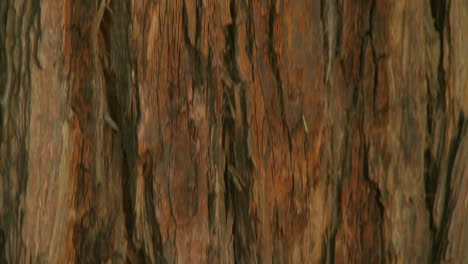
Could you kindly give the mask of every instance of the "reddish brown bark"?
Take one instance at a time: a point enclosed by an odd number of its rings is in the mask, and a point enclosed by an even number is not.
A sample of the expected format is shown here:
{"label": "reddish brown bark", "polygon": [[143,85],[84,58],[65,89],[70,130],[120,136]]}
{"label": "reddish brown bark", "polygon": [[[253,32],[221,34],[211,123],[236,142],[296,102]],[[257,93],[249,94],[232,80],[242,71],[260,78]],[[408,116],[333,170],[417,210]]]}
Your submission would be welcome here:
{"label": "reddish brown bark", "polygon": [[348,0],[306,1],[180,0],[102,1],[3,0],[0,4],[0,82],[1,109],[0,150],[0,263],[350,263],[462,263],[468,259],[468,207],[468,40],[468,2],[461,0],[352,1]]}

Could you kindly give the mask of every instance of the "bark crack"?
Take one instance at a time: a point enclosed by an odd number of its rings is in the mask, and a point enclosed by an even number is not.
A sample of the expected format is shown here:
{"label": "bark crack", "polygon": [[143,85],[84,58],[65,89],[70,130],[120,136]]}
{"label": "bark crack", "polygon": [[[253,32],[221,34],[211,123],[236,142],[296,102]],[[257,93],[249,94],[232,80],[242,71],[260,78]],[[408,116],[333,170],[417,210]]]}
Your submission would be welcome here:
{"label": "bark crack", "polygon": [[[454,155],[453,153],[457,147],[457,141],[461,139],[457,136],[448,150],[449,160],[448,169],[445,181],[444,207],[442,209],[442,217],[440,229],[437,230],[434,217],[432,213],[435,205],[435,195],[437,191],[437,183],[443,182],[443,178],[440,177],[440,163],[444,161],[439,157],[433,159],[430,150],[426,150],[424,162],[426,170],[425,178],[426,194],[426,201],[427,207],[430,213],[430,222],[432,242],[431,259],[432,263],[439,263],[442,259],[443,252],[445,248],[448,225],[442,223],[449,223],[452,210],[448,207],[450,200],[451,169]],[[440,110],[450,115],[451,112],[447,103],[447,84],[445,66],[445,51],[446,46],[445,37],[445,32],[451,29],[448,27],[446,14],[449,9],[450,1],[444,0],[430,0],[430,6],[435,29],[439,38],[439,55],[437,69],[437,81],[438,87],[433,88],[437,91],[433,96],[436,100],[434,109],[431,111],[430,101],[428,104],[429,109],[427,113],[428,119],[428,123],[427,132],[430,138],[428,142],[435,142],[432,138],[437,136],[437,132],[431,129],[433,122],[437,122],[433,116]],[[447,134],[447,126],[449,125],[447,120],[441,120],[444,127],[444,134]],[[428,89],[430,92],[430,86],[428,81]]]}
{"label": "bark crack", "polygon": [[453,175],[452,174],[457,154],[461,145],[461,141],[466,134],[466,122],[464,117],[462,113],[460,113],[458,124],[458,128],[454,138],[451,142],[448,154],[447,179],[445,183],[445,190],[444,205],[442,214],[441,227],[436,236],[436,240],[433,244],[432,257],[433,263],[440,263],[443,259],[449,245],[449,241],[448,234],[450,226],[452,215],[454,211],[453,204],[453,199],[458,198],[451,195],[453,195],[451,186],[452,184]]}
{"label": "bark crack", "polygon": [[270,3],[269,10],[269,20],[268,37],[269,43],[270,61],[273,73],[275,77],[276,82],[278,89],[278,96],[280,100],[280,104],[281,116],[283,127],[287,133],[289,156],[289,160],[291,166],[292,163],[292,142],[290,129],[287,122],[286,117],[286,112],[284,98],[284,91],[283,82],[281,76],[279,61],[279,56],[275,50],[275,39],[274,35],[275,29],[275,23],[277,18],[276,9],[274,5]]}
{"label": "bark crack", "polygon": [[249,161],[247,136],[249,128],[247,119],[246,84],[245,80],[242,80],[237,61],[237,57],[239,53],[238,33],[237,24],[238,13],[242,11],[238,1],[232,0],[229,5],[232,23],[225,28],[226,52],[224,55],[224,63],[225,67],[221,73],[224,96],[224,112],[222,121],[223,125],[224,145],[226,156],[226,162],[224,174],[225,194],[225,203],[226,215],[232,215],[233,219],[232,232],[234,244],[233,251],[236,260],[250,260],[254,258],[255,253],[252,247],[254,244],[254,229],[252,217],[249,212],[251,200],[251,188],[250,181],[251,165]]}

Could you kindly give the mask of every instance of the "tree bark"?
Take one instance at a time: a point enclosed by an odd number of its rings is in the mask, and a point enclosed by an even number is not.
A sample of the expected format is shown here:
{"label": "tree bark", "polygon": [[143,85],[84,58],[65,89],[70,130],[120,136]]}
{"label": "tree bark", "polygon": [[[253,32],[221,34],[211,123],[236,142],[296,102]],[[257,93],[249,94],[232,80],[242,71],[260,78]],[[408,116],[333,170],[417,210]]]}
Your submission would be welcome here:
{"label": "tree bark", "polygon": [[0,177],[0,263],[468,263],[468,0],[308,0],[175,0],[171,1],[151,0],[1,0],[0,5]]}

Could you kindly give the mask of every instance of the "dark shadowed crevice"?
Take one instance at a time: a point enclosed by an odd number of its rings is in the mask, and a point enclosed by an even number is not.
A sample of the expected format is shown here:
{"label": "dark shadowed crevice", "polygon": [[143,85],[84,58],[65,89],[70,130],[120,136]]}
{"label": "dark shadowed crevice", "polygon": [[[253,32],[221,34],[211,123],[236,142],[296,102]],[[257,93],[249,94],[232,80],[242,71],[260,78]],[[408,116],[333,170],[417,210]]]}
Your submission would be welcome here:
{"label": "dark shadowed crevice", "polygon": [[442,32],[444,28],[446,12],[446,1],[448,0],[430,0],[431,12],[434,19],[434,25],[437,31]]}
{"label": "dark shadowed crevice", "polygon": [[[320,17],[323,35],[323,46],[324,52],[330,49],[327,36],[329,34],[327,31],[327,27],[325,10],[326,0],[320,0]],[[326,85],[327,79],[327,73],[328,63],[331,63],[327,61],[328,62],[324,63],[324,72],[323,81]]]}
{"label": "dark shadowed crevice", "polygon": [[159,259],[158,263],[164,263],[168,262],[164,258],[162,243],[162,238],[159,223],[158,223],[154,206],[154,199],[155,197],[153,189],[153,180],[155,176],[153,174],[153,162],[154,158],[149,152],[145,154],[145,157],[141,157],[143,161],[143,174],[142,176],[145,180],[145,207],[148,224],[149,222],[153,228],[152,228],[151,232],[151,239],[153,243],[153,247],[152,251],[154,252],[157,259]]}
{"label": "dark shadowed crevice", "polygon": [[444,101],[446,86],[446,75],[444,67],[444,58],[445,60],[444,53],[445,44],[444,37],[446,26],[447,0],[431,0],[431,10],[434,22],[435,28],[439,35],[439,48],[440,46],[439,60],[437,76],[439,87],[437,95],[437,98],[440,98],[439,103],[442,103],[444,105],[441,107],[445,107],[445,99]]}
{"label": "dark shadowed crevice", "polygon": [[208,221],[210,233],[214,228],[216,228],[215,216],[216,212],[216,200],[220,198],[216,195],[215,191],[210,189],[208,195]]}
{"label": "dark shadowed crevice", "polygon": [[223,89],[224,93],[222,125],[223,129],[223,145],[226,155],[226,162],[224,176],[225,192],[225,204],[226,216],[233,215],[233,227],[232,227],[234,258],[235,263],[249,263],[254,261],[255,257],[255,252],[254,229],[252,217],[249,212],[251,200],[251,193],[250,176],[251,169],[249,162],[247,141],[248,125],[247,123],[245,81],[241,79],[236,58],[238,55],[238,35],[236,23],[239,10],[239,6],[237,1],[230,1],[230,11],[232,23],[225,28],[225,37],[227,49],[224,57],[225,73],[223,77]]}
{"label": "dark shadowed crevice", "polygon": [[229,74],[233,82],[241,82],[236,58],[238,54],[238,43],[237,20],[237,16],[239,11],[235,1],[230,1],[230,5],[229,5],[232,23],[226,26],[225,33],[225,37],[226,41],[227,49],[225,56],[225,64],[229,72]]}
{"label": "dark shadowed crevice", "polygon": [[[197,4],[196,5],[196,25],[195,30],[196,28],[195,37],[195,43],[198,45],[200,39],[201,33],[201,26],[203,13],[203,9],[201,5],[201,1],[203,0],[196,0]],[[186,8],[185,5],[185,1],[184,4],[184,8]]]}
{"label": "dark shadowed crevice", "polygon": [[7,264],[6,255],[5,247],[6,243],[5,233],[3,229],[1,227],[0,230],[0,264]]}
{"label": "dark shadowed crevice", "polygon": [[[377,241],[374,245],[374,249],[379,251],[372,254],[381,262],[385,259],[384,254],[385,251],[384,246],[384,241],[383,237],[384,233],[383,219],[385,218],[385,207],[382,203],[382,192],[377,182],[370,177],[369,147],[369,143],[366,139],[367,135],[364,125],[366,113],[363,113],[362,120],[363,123],[360,128],[362,137],[362,141],[364,145],[363,152],[364,150],[363,157],[364,161],[363,168],[364,179],[367,181],[371,190],[371,194],[368,198],[377,205],[378,211],[376,216],[372,216],[377,218],[378,222],[371,223],[376,226],[376,232],[375,237]],[[369,17],[367,33],[369,43],[371,50],[372,61],[374,74],[372,82],[373,88],[373,93],[372,108],[374,113],[384,109],[376,109],[377,92],[379,81],[379,60],[386,56],[383,54],[377,54],[374,44],[374,24],[376,5],[376,0],[372,0],[369,10]],[[360,64],[365,64],[362,60]],[[366,43],[364,40],[363,47]]]}
{"label": "dark shadowed crevice", "polygon": [[425,199],[426,207],[429,214],[429,222],[431,233],[431,238],[434,239],[436,229],[433,217],[432,216],[437,188],[438,172],[439,170],[436,165],[436,162],[432,156],[431,151],[427,148],[424,152],[424,174],[425,194],[426,198]]}
{"label": "dark shadowed crevice", "polygon": [[[333,186],[336,185],[336,191],[333,197],[334,205],[332,225],[328,230],[329,234],[324,242],[324,250],[322,258],[322,264],[335,264],[336,238],[338,231],[343,223],[342,214],[343,209],[341,205],[343,185],[348,179],[350,175],[351,167],[351,146],[349,137],[346,132],[344,139],[344,145],[343,150],[345,150],[345,153],[343,153],[342,160],[338,162],[339,166],[339,174],[341,177],[329,183]],[[338,175],[333,175],[334,178]]]}
{"label": "dark shadowed crevice", "polygon": [[[73,232],[73,242],[76,253],[75,257],[76,263],[95,263],[99,262],[100,258],[99,259],[100,254],[98,244],[99,239],[96,240],[96,236],[98,231],[98,227],[102,227],[97,222],[97,213],[95,207],[91,207],[90,209],[84,212],[82,218],[74,225]],[[84,188],[80,189],[84,192],[80,194],[84,200],[86,194]],[[83,184],[85,187],[84,178],[83,181],[76,184]]]}
{"label": "dark shadowed crevice", "polygon": [[[113,165],[121,168],[122,172],[120,185],[121,185],[123,215],[126,232],[127,248],[126,260],[132,263],[151,263],[150,257],[144,248],[138,248],[133,241],[136,225],[135,203],[136,191],[138,144],[137,130],[141,115],[138,81],[138,65],[133,57],[135,54],[130,51],[128,39],[128,25],[130,18],[129,7],[126,3],[117,1],[110,1],[111,6],[105,11],[100,29],[104,40],[103,60],[108,62],[104,68],[106,91],[110,115],[114,117],[118,127],[121,141],[122,163]],[[166,263],[163,255],[160,228],[154,208],[154,197],[152,180],[153,162],[151,154],[147,152],[142,158],[143,175],[145,182],[144,189],[146,220],[152,227],[150,231],[153,248],[150,249],[159,263]]]}
{"label": "dark shadowed crevice", "polygon": [[335,56],[339,56],[342,47],[343,27],[343,8],[342,1],[338,1],[336,2],[335,11],[336,18],[335,25],[335,37],[336,35],[335,44],[335,48],[334,53],[335,51]]}
{"label": "dark shadowed crevice", "polygon": [[442,214],[441,227],[437,235],[433,245],[432,256],[433,263],[442,263],[443,258],[449,244],[448,234],[452,220],[453,211],[454,211],[453,205],[455,204],[453,199],[458,197],[452,197],[452,190],[451,188],[453,175],[452,175],[456,157],[458,152],[460,151],[461,141],[467,132],[466,121],[462,113],[460,113],[459,119],[457,125],[457,132],[453,140],[451,141],[450,146],[448,153],[447,180],[445,184],[445,194],[444,205]]}
{"label": "dark shadowed crevice", "polygon": [[[432,245],[437,231],[432,213],[434,208],[435,200],[437,189],[438,178],[439,170],[438,164],[435,157],[431,150],[433,142],[434,136],[433,121],[434,123],[433,117],[434,111],[433,100],[430,100],[426,105],[426,138],[424,154],[424,176],[425,198],[425,202],[426,206],[429,216],[429,220],[431,243]],[[427,95],[431,98],[431,90],[430,83],[427,77],[426,78]]]}
{"label": "dark shadowed crevice", "polygon": [[372,0],[371,5],[369,12],[369,20],[368,24],[369,26],[368,30],[366,34],[368,36],[369,44],[371,48],[371,52],[373,65],[374,66],[373,87],[373,93],[372,108],[375,115],[377,111],[381,109],[376,109],[377,94],[379,75],[378,60],[380,59],[377,54],[374,46],[373,37],[373,22],[375,10],[376,2],[376,0]]}
{"label": "dark shadowed crevice", "polygon": [[369,173],[369,165],[370,167],[369,158],[369,149],[366,143],[364,151],[364,179],[368,182],[370,187],[374,191],[370,193],[375,195],[369,196],[369,199],[375,199],[375,203],[377,204],[379,212],[377,216],[379,221],[377,223],[373,223],[374,225],[378,225],[378,233],[373,237],[378,241],[374,245],[378,251],[374,253],[381,262],[384,258],[384,243],[383,239],[384,229],[382,221],[384,218],[385,207],[382,203],[381,198],[382,196],[381,191],[378,185],[375,181],[370,178]]}
{"label": "dark shadowed crevice", "polygon": [[[280,100],[281,117],[283,122],[283,125],[286,130],[289,130],[286,120],[285,109],[285,105],[283,95],[283,84],[280,71],[279,64],[279,60],[278,55],[275,50],[275,37],[274,39],[275,23],[277,18],[276,11],[274,3],[270,3],[269,9],[268,20],[268,48],[270,63],[271,68],[275,78],[278,91],[278,96]],[[289,145],[289,149],[291,153],[291,145]]]}
{"label": "dark shadowed crevice", "polygon": [[[188,12],[187,7],[185,1],[182,1],[182,23],[184,43],[189,55],[191,68],[191,77],[193,81],[192,87],[194,90],[198,88],[203,86],[207,81],[210,76],[207,76],[207,69],[209,69],[206,60],[202,59],[202,54],[199,48],[198,49],[198,44],[201,32],[201,22],[202,10],[198,5],[196,8],[196,21],[195,45],[192,45],[190,40],[189,25]],[[210,93],[212,89],[208,88]]]}
{"label": "dark shadowed crevice", "polygon": [[131,173],[136,169],[134,166],[130,167],[126,152],[124,152],[124,159],[123,157],[124,163],[122,169],[122,183],[123,206],[125,222],[126,229],[129,242],[131,242],[131,238],[133,237],[135,222],[134,208],[133,208],[135,193],[135,182],[129,179],[135,179],[135,173]]}
{"label": "dark shadowed crevice", "polygon": [[[446,26],[447,0],[430,0],[430,7],[435,29],[439,37],[439,54],[437,70],[437,87],[430,87],[429,81],[426,81],[428,94],[432,100],[427,103],[427,134],[429,138],[427,140],[428,144],[434,144],[436,136],[440,136],[433,128],[437,122],[440,122],[445,131],[448,124],[447,119],[441,120],[437,120],[436,114],[441,111],[447,114],[446,97],[446,93],[447,85],[444,66],[445,59],[444,54],[445,44],[444,37]],[[440,179],[439,179],[441,163],[442,159],[432,156],[437,154],[431,152],[432,146],[427,146],[424,155],[424,172],[426,203],[430,217],[429,224],[430,224],[432,249],[430,256],[431,263],[440,263],[442,257],[444,244],[445,244],[444,237],[446,233],[447,226],[446,222],[451,214],[451,210],[447,208],[450,198],[449,190],[451,175],[447,174],[445,198],[443,198],[445,203],[443,209],[441,227],[437,231],[432,213],[434,209],[435,201],[435,197]],[[453,151],[451,146],[449,153]],[[442,132],[443,135],[447,132]]]}

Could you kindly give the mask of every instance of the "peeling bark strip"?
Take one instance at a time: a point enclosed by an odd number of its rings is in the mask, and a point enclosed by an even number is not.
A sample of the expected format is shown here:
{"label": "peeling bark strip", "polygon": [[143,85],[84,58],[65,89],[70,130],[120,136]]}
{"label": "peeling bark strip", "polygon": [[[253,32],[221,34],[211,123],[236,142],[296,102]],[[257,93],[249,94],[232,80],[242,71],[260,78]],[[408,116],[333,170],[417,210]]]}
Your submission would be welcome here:
{"label": "peeling bark strip", "polygon": [[468,197],[468,41],[468,2],[463,0],[339,1],[244,0],[194,1],[115,0],[51,1],[4,0],[0,2],[0,148],[0,263],[464,263],[468,257],[467,201]]}

